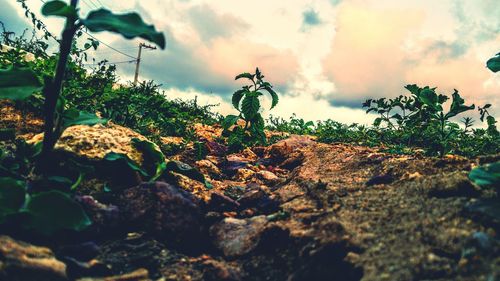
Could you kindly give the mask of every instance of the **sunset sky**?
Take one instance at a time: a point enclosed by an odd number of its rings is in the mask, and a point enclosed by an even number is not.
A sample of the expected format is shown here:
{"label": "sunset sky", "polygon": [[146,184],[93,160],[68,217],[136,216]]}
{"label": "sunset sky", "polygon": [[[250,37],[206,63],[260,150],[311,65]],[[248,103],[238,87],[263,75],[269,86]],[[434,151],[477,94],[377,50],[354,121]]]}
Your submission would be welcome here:
{"label": "sunset sky", "polygon": [[[348,123],[371,123],[372,118],[364,113],[361,104],[366,98],[389,97],[405,94],[404,85],[409,84],[438,87],[438,92],[450,94],[455,87],[468,102],[480,105],[492,103],[495,115],[500,116],[500,73],[494,74],[484,67],[486,60],[500,51],[500,7],[497,0],[421,0],[417,1],[397,0],[324,0],[318,1],[286,0],[264,1],[217,0],[207,1],[185,0],[145,0],[139,1],[81,0],[81,12],[84,16],[93,6],[103,6],[117,12],[138,11],[147,23],[154,23],[157,28],[166,34],[167,49],[144,52],[141,68],[141,79],[153,79],[164,86],[168,97],[193,98],[196,94],[201,103],[220,103],[218,110],[225,115],[234,111],[229,104],[231,94],[242,85],[233,79],[237,73],[253,71],[258,66],[280,95],[281,101],[271,114],[287,117],[294,113],[307,120],[332,119]],[[19,32],[30,25],[16,0],[3,0],[0,18],[8,29]],[[135,57],[140,40],[127,40],[109,33],[95,33],[95,37]],[[100,59],[107,59],[112,62],[127,61],[127,57],[102,46],[92,55]],[[134,64],[118,64],[118,72],[124,81],[133,79]],[[47,23],[51,31],[59,36],[62,20],[49,19]],[[27,0],[27,4],[39,15],[41,0]],[[263,102],[269,108],[270,100]]]}

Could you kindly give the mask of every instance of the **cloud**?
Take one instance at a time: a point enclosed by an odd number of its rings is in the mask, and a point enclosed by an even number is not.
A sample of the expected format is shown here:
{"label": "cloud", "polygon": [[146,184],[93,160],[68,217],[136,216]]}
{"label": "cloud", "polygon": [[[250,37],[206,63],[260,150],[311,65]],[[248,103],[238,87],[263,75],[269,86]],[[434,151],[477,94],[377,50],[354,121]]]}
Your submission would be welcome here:
{"label": "cloud", "polygon": [[12,5],[12,1],[2,3],[2,9],[0,9],[0,20],[4,25],[7,31],[11,31],[17,34],[21,34],[25,29],[30,27],[30,26],[25,18],[20,17],[16,10]]}
{"label": "cloud", "polygon": [[224,37],[228,37],[239,32],[243,32],[249,28],[248,24],[236,17],[227,14],[219,15],[209,6],[206,4],[194,6],[187,13],[188,19],[201,37],[203,41],[208,41],[217,38]]}
{"label": "cloud", "polygon": [[362,5],[341,5],[337,17],[337,31],[330,52],[323,60],[323,68],[326,76],[330,78],[335,84],[337,91],[331,101],[334,104],[358,104],[368,97],[381,97],[400,92],[404,85],[404,71],[407,66],[404,51],[402,47],[409,32],[420,24],[422,16],[419,11],[409,10],[372,10]]}
{"label": "cloud", "polygon": [[318,12],[312,9],[307,9],[309,10],[304,11],[302,15],[303,15],[303,27],[320,25],[322,22],[322,21],[319,16]]}

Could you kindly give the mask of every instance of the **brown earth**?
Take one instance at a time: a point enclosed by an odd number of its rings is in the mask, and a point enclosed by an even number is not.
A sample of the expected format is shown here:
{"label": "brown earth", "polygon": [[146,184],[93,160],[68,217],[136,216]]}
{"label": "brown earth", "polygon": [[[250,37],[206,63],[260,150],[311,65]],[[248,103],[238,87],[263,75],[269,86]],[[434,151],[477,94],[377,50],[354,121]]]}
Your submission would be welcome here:
{"label": "brown earth", "polygon": [[[71,253],[69,245],[50,245],[57,257],[67,265],[67,278],[88,280],[330,280],[500,280],[500,249],[498,241],[499,223],[467,212],[465,206],[478,198],[491,196],[491,190],[482,190],[468,181],[467,174],[479,161],[450,155],[442,159],[413,155],[395,155],[382,152],[378,149],[344,144],[321,144],[306,136],[292,136],[269,147],[258,147],[233,155],[210,155],[201,160],[193,158],[189,150],[173,157],[198,168],[212,184],[211,188],[181,175],[176,175],[171,185],[159,183],[126,189],[116,203],[134,222],[134,228],[126,228],[127,220],[122,221],[123,227],[100,237],[90,236],[95,253],[85,258]],[[89,244],[78,244],[79,253],[89,248]],[[5,260],[0,252],[0,273]],[[102,223],[100,233],[106,232],[107,223]],[[482,159],[482,163],[496,158],[490,157]]]}

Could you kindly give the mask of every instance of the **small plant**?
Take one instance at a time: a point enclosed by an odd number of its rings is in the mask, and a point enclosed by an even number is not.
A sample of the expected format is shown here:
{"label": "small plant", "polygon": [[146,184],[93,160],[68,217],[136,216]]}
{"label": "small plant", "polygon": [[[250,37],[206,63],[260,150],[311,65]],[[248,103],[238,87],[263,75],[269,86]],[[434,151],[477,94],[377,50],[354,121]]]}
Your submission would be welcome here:
{"label": "small plant", "polygon": [[[266,137],[264,133],[265,122],[259,111],[261,108],[259,97],[263,95],[261,91],[266,91],[271,95],[272,101],[271,109],[275,107],[279,100],[277,93],[273,90],[273,86],[268,82],[264,81],[264,76],[257,67],[254,74],[248,73],[243,73],[236,76],[235,80],[243,78],[250,80],[251,84],[243,86],[241,89],[233,93],[232,99],[232,103],[235,109],[239,110],[239,115],[227,115],[223,122],[223,126],[226,136],[229,132],[229,129],[241,119],[246,123],[243,128],[236,126],[232,131],[233,138],[231,138],[233,143],[237,142],[234,136],[241,140],[242,144],[246,141],[263,144],[266,144]],[[247,132],[249,133],[250,139],[246,139]]]}

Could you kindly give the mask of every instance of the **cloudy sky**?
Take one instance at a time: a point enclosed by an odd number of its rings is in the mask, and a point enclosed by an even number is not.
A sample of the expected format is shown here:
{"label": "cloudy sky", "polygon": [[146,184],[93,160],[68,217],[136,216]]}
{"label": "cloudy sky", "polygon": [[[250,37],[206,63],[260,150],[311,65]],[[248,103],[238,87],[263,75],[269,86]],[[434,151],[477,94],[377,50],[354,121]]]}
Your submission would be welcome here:
{"label": "cloudy sky", "polygon": [[[116,12],[139,11],[147,23],[152,23],[166,35],[167,49],[143,52],[141,79],[153,79],[164,86],[168,97],[198,98],[201,103],[220,103],[218,109],[223,115],[234,111],[229,104],[231,94],[242,85],[233,78],[240,72],[251,72],[258,66],[282,97],[276,109],[264,113],[287,117],[294,113],[308,120],[332,119],[348,123],[370,123],[372,119],[361,108],[361,104],[366,98],[388,97],[405,94],[404,85],[409,84],[436,86],[439,92],[450,94],[455,87],[468,102],[482,105],[488,102],[500,108],[500,74],[494,74],[485,68],[485,61],[500,51],[500,8],[497,0],[318,0],[314,1],[298,0],[253,1],[231,0],[153,0],[131,1],[103,0],[81,0],[81,14],[86,14],[92,7],[103,6]],[[9,29],[18,31],[29,25],[19,4],[14,0],[4,0],[0,14],[0,19]],[[97,38],[134,57],[140,40],[126,40],[108,33],[96,33]],[[106,58],[113,63],[131,59],[102,46],[93,55],[99,59]],[[124,81],[133,79],[134,64],[117,64],[119,73]],[[51,19],[47,21],[50,30],[57,34],[61,26],[61,20]],[[38,14],[42,4],[41,0],[26,0],[27,4]],[[267,99],[263,104],[270,106]],[[500,115],[498,108],[494,115]]]}

